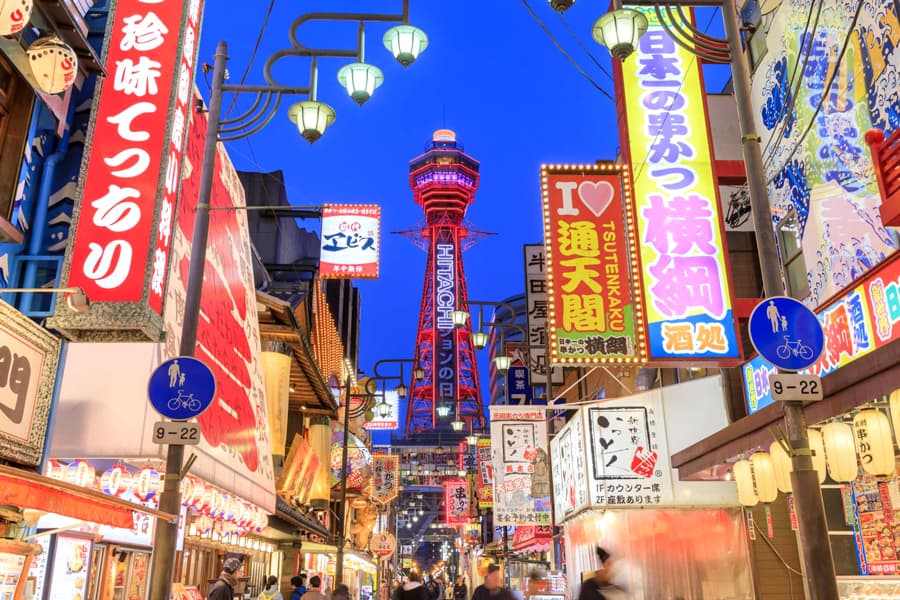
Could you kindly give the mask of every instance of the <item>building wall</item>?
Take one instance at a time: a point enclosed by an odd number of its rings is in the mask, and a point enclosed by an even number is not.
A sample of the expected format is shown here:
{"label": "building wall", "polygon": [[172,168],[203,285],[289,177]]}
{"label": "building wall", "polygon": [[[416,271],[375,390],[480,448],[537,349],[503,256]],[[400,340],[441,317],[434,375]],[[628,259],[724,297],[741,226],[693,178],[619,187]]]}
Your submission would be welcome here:
{"label": "building wall", "polygon": [[751,560],[753,566],[755,591],[757,600],[791,600],[804,597],[802,578],[788,569],[788,565],[799,572],[801,562],[799,557],[796,533],[791,528],[787,504],[783,496],[769,505],[774,536],[768,539],[766,508],[762,505],[758,505],[751,510],[756,527],[756,540],[749,540]]}
{"label": "building wall", "polygon": [[796,211],[810,292],[804,302],[817,307],[898,249],[898,234],[883,227],[877,210],[880,200],[869,152],[862,137],[872,127],[891,132],[900,122],[900,95],[896,83],[900,70],[900,20],[897,1],[863,0],[859,3],[847,0],[839,2],[780,2],[774,11],[758,19],[759,28],[750,47],[761,48],[753,76],[752,92],[758,131],[761,135],[774,222]]}

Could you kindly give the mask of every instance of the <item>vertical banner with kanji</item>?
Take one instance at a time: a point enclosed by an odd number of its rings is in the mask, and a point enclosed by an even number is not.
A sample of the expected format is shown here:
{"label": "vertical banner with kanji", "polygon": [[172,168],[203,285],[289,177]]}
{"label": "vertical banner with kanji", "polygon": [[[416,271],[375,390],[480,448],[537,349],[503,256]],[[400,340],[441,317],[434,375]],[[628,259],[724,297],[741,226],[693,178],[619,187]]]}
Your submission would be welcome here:
{"label": "vertical banner with kanji", "polygon": [[710,136],[699,61],[691,52],[675,42],[661,25],[653,8],[631,7],[645,14],[651,26],[641,38],[635,56],[615,65],[618,86],[622,93],[625,117],[620,123],[624,151],[634,171],[634,210],[639,233],[640,275],[644,295],[651,360],[707,359],[718,364],[733,364],[741,355],[732,307],[732,297],[717,184],[712,165]]}
{"label": "vertical banner with kanji", "polygon": [[110,8],[105,66],[110,75],[98,82],[82,167],[83,173],[61,280],[65,286],[82,288],[92,304],[89,313],[75,313],[59,302],[52,326],[77,339],[80,331],[89,331],[91,341],[134,339],[157,341],[161,338],[163,306],[176,201],[182,177],[183,152],[192,97],[193,72],[203,1],[119,0]]}
{"label": "vertical banner with kanji", "polygon": [[324,205],[322,212],[322,225],[320,264],[320,278],[377,278],[379,270],[380,230],[380,205]]}
{"label": "vertical banner with kanji", "polygon": [[[547,347],[547,293],[546,256],[543,244],[528,244],[523,246],[524,250],[524,265],[527,327],[530,353],[530,361],[529,368],[535,379],[535,385],[546,385],[546,375],[548,366]],[[551,380],[553,384],[562,384],[564,380],[563,368],[552,368],[551,373]]]}
{"label": "vertical banner with kanji", "polygon": [[477,446],[477,473],[475,479],[477,489],[478,505],[479,509],[489,509],[493,507],[493,467],[491,451],[491,439],[479,439]]}
{"label": "vertical banner with kanji", "polygon": [[458,468],[460,471],[464,471],[468,474],[475,474],[477,470],[477,446],[471,445],[465,440],[459,442],[458,447]]}
{"label": "vertical banner with kanji", "polygon": [[549,525],[551,510],[550,462],[547,444],[547,433],[545,411],[540,407],[494,405],[490,407],[491,416],[490,420],[494,482],[494,524],[499,526],[514,525]]}
{"label": "vertical banner with kanji", "polygon": [[576,414],[559,432],[551,441],[550,446],[551,460],[554,470],[553,482],[555,514],[557,525],[589,505],[588,485],[586,476],[586,451],[583,420]]}
{"label": "vertical banner with kanji", "polygon": [[389,503],[395,499],[399,493],[399,465],[399,455],[391,455],[378,453],[372,455],[372,476],[371,501],[384,505]]}
{"label": "vertical banner with kanji", "polygon": [[470,515],[470,502],[468,480],[461,478],[449,478],[444,480],[444,493],[445,523],[452,525],[462,525],[466,523]]}
{"label": "vertical banner with kanji", "polygon": [[630,190],[628,167],[604,162],[598,165],[542,167],[542,179],[549,310],[550,364],[574,364],[616,362],[640,363],[646,360],[646,345],[642,323],[640,296],[632,289],[632,277],[637,276],[636,259],[630,252],[629,241],[633,234],[629,229],[634,221],[630,214],[630,201],[624,201]]}

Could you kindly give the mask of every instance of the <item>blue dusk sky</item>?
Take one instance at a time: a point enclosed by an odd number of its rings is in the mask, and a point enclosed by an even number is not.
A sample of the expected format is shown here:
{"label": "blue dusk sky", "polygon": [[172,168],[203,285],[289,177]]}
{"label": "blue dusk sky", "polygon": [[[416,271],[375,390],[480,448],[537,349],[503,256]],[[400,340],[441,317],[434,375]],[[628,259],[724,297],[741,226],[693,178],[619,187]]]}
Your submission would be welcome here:
{"label": "blue dusk sky", "polygon": [[[389,24],[367,24],[366,61],[383,69],[385,82],[363,107],[357,106],[337,82],[336,71],[350,59],[321,59],[318,100],[332,105],[338,116],[323,138],[311,145],[301,138],[287,116],[288,98],[269,126],[248,140],[228,144],[229,154],[239,170],[284,171],[290,203],[297,205],[320,205],[324,203],[379,203],[382,208],[381,274],[378,280],[357,282],[362,298],[360,369],[367,371],[381,358],[409,357],[413,355],[426,256],[403,237],[387,234],[414,226],[423,216],[409,189],[408,161],[422,152],[436,128],[453,128],[468,153],[481,162],[481,185],[466,217],[479,229],[495,233],[464,254],[470,299],[496,301],[524,291],[522,244],[542,242],[539,169],[542,163],[585,163],[615,158],[619,144],[614,103],[566,59],[520,0],[411,0],[410,22],[426,31],[430,44],[419,60],[404,70],[381,44]],[[211,63],[218,40],[228,41],[230,83],[241,82],[269,8],[269,0],[240,3],[207,1],[202,31],[199,61]],[[527,2],[572,58],[597,85],[613,96],[609,52],[591,39],[591,25],[607,8],[608,2],[578,0],[562,21],[543,0]],[[245,83],[263,84],[262,65],[272,53],[288,47],[288,25],[302,13],[313,11],[400,13],[401,0],[323,0],[317,1],[276,0]],[[299,39],[308,46],[354,48],[356,23],[309,23],[300,30]],[[303,86],[309,83],[309,59],[292,58],[279,61],[273,72],[281,84]],[[721,16],[706,10],[696,20],[714,34],[721,34]],[[722,89],[721,70],[718,77],[706,77],[709,89]],[[482,386],[487,385],[486,357],[480,357]],[[209,89],[202,74],[197,77],[201,92],[208,98]],[[250,103],[243,97],[233,114]],[[226,96],[224,109],[231,107],[231,98]]]}

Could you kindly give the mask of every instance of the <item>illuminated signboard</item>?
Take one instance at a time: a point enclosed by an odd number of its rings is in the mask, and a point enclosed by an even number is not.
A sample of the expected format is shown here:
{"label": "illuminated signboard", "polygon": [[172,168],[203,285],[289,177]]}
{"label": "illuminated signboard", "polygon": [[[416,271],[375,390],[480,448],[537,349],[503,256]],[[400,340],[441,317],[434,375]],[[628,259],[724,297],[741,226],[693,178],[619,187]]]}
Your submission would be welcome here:
{"label": "illuminated signboard", "polygon": [[320,262],[320,275],[322,279],[335,278],[378,278],[380,239],[380,207],[376,205],[325,205],[322,212],[322,228]]}
{"label": "illuminated signboard", "polygon": [[445,523],[453,525],[458,525],[465,524],[469,518],[470,504],[468,480],[461,478],[450,478],[444,480],[444,493]]}
{"label": "illuminated signboard", "polygon": [[475,480],[477,488],[477,497],[479,509],[488,509],[493,507],[493,466],[491,454],[491,439],[479,438],[477,446],[477,458],[478,468]]}
{"label": "illuminated signboard", "polygon": [[639,294],[633,294],[631,281],[638,276],[637,260],[629,251],[629,230],[635,221],[629,211],[630,202],[623,202],[623,195],[629,196],[630,184],[627,167],[610,163],[596,165],[542,167],[542,183],[549,310],[550,364],[572,364],[618,362],[645,362],[646,353]]}
{"label": "illuminated signboard", "polygon": [[[382,390],[377,398],[374,410],[374,415],[373,419],[365,423],[364,427],[369,431],[378,430],[396,430],[399,426],[399,406],[400,400],[395,390]],[[388,414],[383,416],[381,413],[382,405],[386,405],[389,409]]]}
{"label": "illuminated signboard", "polygon": [[433,358],[435,389],[438,399],[454,399],[457,393],[456,352],[456,331],[453,324],[452,313],[456,308],[457,291],[455,238],[453,230],[449,228],[438,228],[436,232],[433,249],[435,261],[433,288],[435,335],[432,352]]}
{"label": "illuminated signboard", "polygon": [[106,64],[109,75],[98,86],[91,125],[92,134],[83,164],[84,177],[62,278],[66,286],[82,288],[92,303],[91,312],[80,315],[59,304],[53,326],[76,338],[80,330],[92,330],[91,339],[159,339],[177,195],[182,176],[182,156],[192,95],[193,68],[202,2],[119,0],[110,18]]}
{"label": "illuminated signboard", "polygon": [[652,8],[638,8],[649,19],[650,27],[640,40],[635,56],[615,66],[624,101],[623,150],[629,157],[634,175],[634,199],[642,284],[651,360],[702,360],[718,364],[733,364],[741,355],[736,331],[724,243],[721,209],[711,161],[710,138],[698,58],[678,44],[665,32]]}
{"label": "illuminated signboard", "polygon": [[400,490],[400,456],[377,453],[372,455],[372,478],[371,499],[375,502],[384,505],[389,503],[396,498]]}
{"label": "illuminated signboard", "polygon": [[[830,305],[818,311],[817,315],[825,333],[825,348],[819,360],[809,369],[802,372],[824,376],[900,338],[900,259],[893,259],[868,276]],[[750,415],[773,402],[769,389],[768,376],[776,370],[761,357],[756,356],[742,367],[746,402]]]}

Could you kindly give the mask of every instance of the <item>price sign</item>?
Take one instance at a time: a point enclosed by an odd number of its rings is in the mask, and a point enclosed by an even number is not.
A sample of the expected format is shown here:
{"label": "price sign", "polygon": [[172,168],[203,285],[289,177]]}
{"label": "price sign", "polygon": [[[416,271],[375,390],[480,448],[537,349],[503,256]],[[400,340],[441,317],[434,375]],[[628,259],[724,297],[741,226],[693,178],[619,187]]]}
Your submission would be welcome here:
{"label": "price sign", "polygon": [[183,445],[195,445],[199,444],[200,436],[200,424],[192,422],[179,422],[161,421],[155,423],[153,427],[153,441],[158,444]]}
{"label": "price sign", "polygon": [[776,401],[820,401],[824,398],[820,376],[788,373],[774,373],[769,376],[770,387],[772,398]]}

